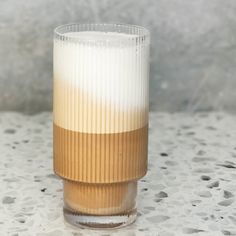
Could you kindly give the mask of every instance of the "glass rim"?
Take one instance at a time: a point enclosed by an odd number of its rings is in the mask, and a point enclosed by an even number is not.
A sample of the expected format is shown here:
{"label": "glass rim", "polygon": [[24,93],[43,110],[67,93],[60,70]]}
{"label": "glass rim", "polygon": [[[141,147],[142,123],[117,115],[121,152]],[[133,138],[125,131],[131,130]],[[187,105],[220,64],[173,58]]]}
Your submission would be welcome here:
{"label": "glass rim", "polygon": [[[77,32],[90,31],[107,32],[126,33],[132,36],[130,37],[125,39],[115,38],[103,40],[102,41],[110,42],[131,41],[139,41],[137,40],[146,41],[145,39],[149,39],[150,41],[150,31],[146,28],[142,26],[132,24],[114,23],[67,23],[69,24],[65,24],[57,26],[54,30],[54,38],[57,38],[63,40],[81,41],[96,42],[100,40],[89,38],[91,39],[86,39],[75,36],[69,35],[65,35],[66,32],[63,32],[63,30],[75,27],[76,29],[76,26],[84,28],[85,29],[70,30],[67,32]],[[102,30],[102,27],[107,28],[111,27],[110,28],[114,27],[114,29],[110,31]],[[133,32],[125,32],[124,29],[132,31]],[[93,29],[91,28],[101,27],[101,29]],[[120,27],[120,30],[114,30],[115,28],[119,29]]]}

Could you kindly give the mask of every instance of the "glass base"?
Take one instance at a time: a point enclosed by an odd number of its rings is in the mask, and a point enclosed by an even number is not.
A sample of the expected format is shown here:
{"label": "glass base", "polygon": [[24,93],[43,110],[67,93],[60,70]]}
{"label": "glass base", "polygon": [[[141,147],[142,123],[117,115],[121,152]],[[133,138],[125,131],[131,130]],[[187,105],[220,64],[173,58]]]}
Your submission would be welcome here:
{"label": "glass base", "polygon": [[137,210],[136,208],[128,212],[123,213],[114,215],[91,215],[79,212],[75,212],[69,209],[64,207],[63,211],[64,213],[64,218],[68,223],[81,228],[99,229],[103,229],[120,228],[128,225],[132,223],[136,220],[137,214]]}

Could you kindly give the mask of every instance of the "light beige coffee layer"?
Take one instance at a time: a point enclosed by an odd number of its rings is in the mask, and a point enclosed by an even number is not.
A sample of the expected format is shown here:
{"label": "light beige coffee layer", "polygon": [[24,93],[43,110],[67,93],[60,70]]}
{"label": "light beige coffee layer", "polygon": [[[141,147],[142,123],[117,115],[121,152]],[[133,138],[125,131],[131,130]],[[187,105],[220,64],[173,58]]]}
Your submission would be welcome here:
{"label": "light beige coffee layer", "polygon": [[147,125],[134,131],[110,134],[92,134],[70,131],[54,124],[54,169],[56,173],[63,178],[76,181],[92,183],[110,183],[128,181],[140,178],[145,175],[147,168],[148,129]]}
{"label": "light beige coffee layer", "polygon": [[130,211],[135,208],[136,199],[137,191],[137,181],[131,182],[127,182],[111,184],[91,184],[83,183],[68,181],[64,180],[64,200],[66,207],[74,211],[87,214],[103,215],[124,214]]}
{"label": "light beige coffee layer", "polygon": [[[114,133],[130,131],[143,127],[148,124],[148,106],[135,106],[128,108],[123,103],[114,105],[107,100],[103,100],[102,94],[99,96],[95,97],[85,92],[78,87],[65,80],[54,78],[54,100],[53,104],[54,114],[54,123],[57,125],[66,129],[86,133]],[[142,97],[142,94],[138,95]]]}

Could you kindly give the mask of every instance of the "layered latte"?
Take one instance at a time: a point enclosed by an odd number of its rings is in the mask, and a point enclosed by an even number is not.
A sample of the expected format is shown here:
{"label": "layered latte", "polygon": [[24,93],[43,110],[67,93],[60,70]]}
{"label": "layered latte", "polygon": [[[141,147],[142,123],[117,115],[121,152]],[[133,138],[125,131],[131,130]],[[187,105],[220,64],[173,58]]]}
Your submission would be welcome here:
{"label": "layered latte", "polygon": [[[66,207],[76,212],[98,215],[106,215],[119,214],[130,211],[135,208],[135,199],[137,191],[137,180],[145,175],[147,168],[148,110],[148,45],[140,43],[133,44],[134,35],[121,33],[109,32],[83,31],[66,33],[62,37],[70,36],[70,40],[63,40],[55,39],[54,44],[54,96],[53,100],[54,118],[54,170],[64,181],[64,198]],[[125,40],[126,44],[118,43]]]}

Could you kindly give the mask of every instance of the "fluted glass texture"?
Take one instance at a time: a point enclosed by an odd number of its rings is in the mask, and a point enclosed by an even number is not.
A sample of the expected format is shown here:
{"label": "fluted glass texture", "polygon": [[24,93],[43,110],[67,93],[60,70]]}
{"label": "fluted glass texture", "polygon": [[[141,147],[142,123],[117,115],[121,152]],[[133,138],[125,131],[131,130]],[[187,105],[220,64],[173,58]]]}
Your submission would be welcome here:
{"label": "fluted glass texture", "polygon": [[[136,181],[146,173],[147,165],[149,90],[149,33],[144,27],[114,24],[70,24],[56,28],[54,36],[54,90],[53,101],[54,143],[54,171],[64,179],[80,183],[99,184],[127,183],[127,186],[114,186],[108,191],[122,193],[132,181]],[[89,190],[92,195],[98,193],[106,199],[105,192],[101,189],[107,189],[107,186],[100,188],[93,193],[89,185],[78,190],[77,185],[73,186],[65,181],[65,189],[69,192],[69,187],[81,197],[81,191]],[[110,212],[106,209],[84,209],[89,208],[89,204],[79,208],[91,213],[101,214]],[[77,195],[67,197],[73,199]],[[132,188],[136,190],[136,185]]]}

